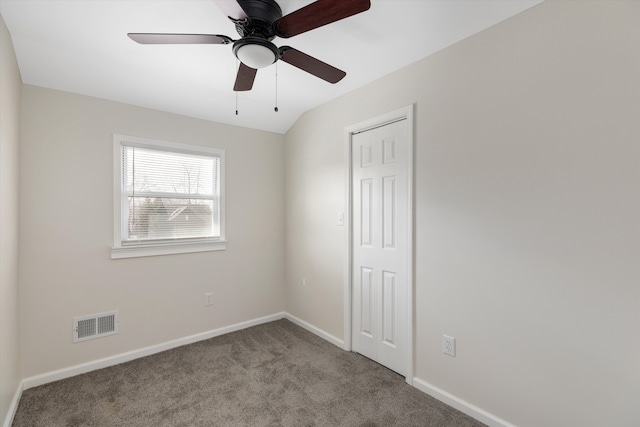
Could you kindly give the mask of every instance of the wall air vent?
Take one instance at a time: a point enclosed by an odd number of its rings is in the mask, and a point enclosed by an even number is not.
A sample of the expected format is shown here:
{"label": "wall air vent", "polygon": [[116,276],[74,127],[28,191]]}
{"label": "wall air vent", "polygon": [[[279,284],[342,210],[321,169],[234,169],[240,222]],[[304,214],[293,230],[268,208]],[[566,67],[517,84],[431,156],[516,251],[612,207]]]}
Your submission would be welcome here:
{"label": "wall air vent", "polygon": [[73,318],[73,343],[84,341],[91,339],[102,337],[118,333],[118,311],[105,312],[97,314],[78,317]]}

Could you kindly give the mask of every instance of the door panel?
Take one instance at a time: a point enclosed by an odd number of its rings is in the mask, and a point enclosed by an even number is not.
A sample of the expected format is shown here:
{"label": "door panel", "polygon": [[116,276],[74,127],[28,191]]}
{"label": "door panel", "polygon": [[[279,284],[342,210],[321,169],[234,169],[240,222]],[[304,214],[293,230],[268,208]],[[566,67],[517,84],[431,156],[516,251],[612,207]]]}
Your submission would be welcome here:
{"label": "door panel", "polygon": [[372,337],[371,319],[372,309],[372,283],[373,275],[372,277],[373,270],[362,266],[361,283],[362,290],[361,305],[361,332],[369,337]]}
{"label": "door panel", "polygon": [[396,176],[388,176],[382,178],[382,203],[383,207],[382,211],[383,219],[382,218],[383,225],[382,229],[383,235],[383,248],[388,249],[395,249],[395,235],[396,231],[395,222],[395,213],[396,205],[395,194]]}
{"label": "door panel", "polygon": [[361,234],[361,246],[365,246],[372,247],[372,212],[373,182],[371,179],[366,179],[361,181],[361,198],[360,196],[361,204],[360,214]]}
{"label": "door panel", "polygon": [[395,298],[396,292],[396,274],[392,272],[383,271],[382,290],[383,303],[382,306],[382,336],[381,338],[384,343],[395,347],[395,328],[396,312],[395,314],[396,304]]}

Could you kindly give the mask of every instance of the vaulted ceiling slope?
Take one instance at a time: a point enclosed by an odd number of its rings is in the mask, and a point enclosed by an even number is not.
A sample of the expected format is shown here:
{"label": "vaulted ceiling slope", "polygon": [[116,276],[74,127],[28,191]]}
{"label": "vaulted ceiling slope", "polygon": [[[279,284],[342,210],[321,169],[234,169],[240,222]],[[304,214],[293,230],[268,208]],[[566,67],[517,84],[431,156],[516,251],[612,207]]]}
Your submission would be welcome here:
{"label": "vaulted ceiling slope", "polygon": [[[274,38],[276,46],[289,45],[345,71],[347,76],[336,84],[330,84],[281,61],[259,71],[251,91],[235,93],[233,89],[238,65],[229,45],[140,45],[127,37],[127,33],[176,33],[223,34],[235,39],[239,38],[234,25],[220,9],[227,0],[0,0],[0,12],[12,36],[23,83],[82,94],[228,124],[281,133],[285,133],[304,112],[412,63],[541,2],[536,0],[372,0],[368,11],[287,39]],[[284,15],[310,4],[313,0],[278,0]]]}

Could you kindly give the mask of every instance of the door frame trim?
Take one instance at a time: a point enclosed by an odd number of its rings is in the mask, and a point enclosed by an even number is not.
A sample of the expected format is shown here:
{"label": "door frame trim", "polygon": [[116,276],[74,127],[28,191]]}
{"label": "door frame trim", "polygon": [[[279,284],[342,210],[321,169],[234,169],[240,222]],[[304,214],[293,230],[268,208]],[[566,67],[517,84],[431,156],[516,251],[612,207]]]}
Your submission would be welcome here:
{"label": "door frame trim", "polygon": [[407,351],[406,382],[413,386],[414,360],[414,294],[415,290],[414,279],[414,203],[414,133],[414,103],[378,116],[347,126],[344,131],[344,144],[346,165],[345,233],[345,260],[343,281],[344,299],[344,350],[352,352],[352,195],[352,138],[354,134],[379,127],[402,120],[407,120],[408,156],[407,161],[408,165],[407,210],[408,258],[407,273],[408,285],[406,306],[407,310]]}

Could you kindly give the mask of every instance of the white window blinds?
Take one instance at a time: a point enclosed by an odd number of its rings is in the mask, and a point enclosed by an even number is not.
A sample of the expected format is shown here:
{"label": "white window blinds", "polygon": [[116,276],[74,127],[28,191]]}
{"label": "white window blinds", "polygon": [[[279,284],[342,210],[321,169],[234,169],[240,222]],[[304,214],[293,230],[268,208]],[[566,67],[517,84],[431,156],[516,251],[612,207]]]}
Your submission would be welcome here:
{"label": "white window blinds", "polygon": [[163,148],[147,147],[123,142],[121,149],[121,187],[122,227],[122,243],[186,240],[191,239],[211,239],[220,237],[220,158],[214,155],[167,150]]}

